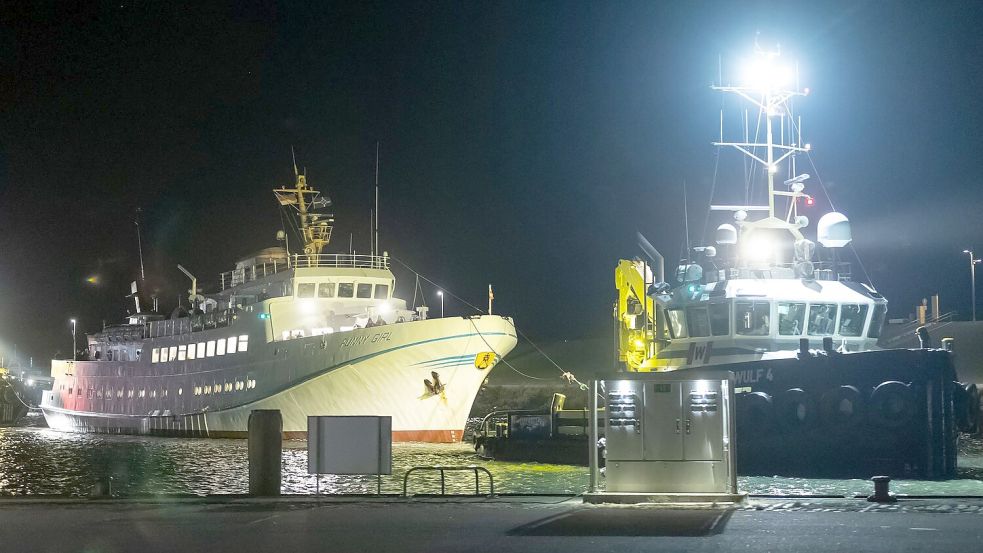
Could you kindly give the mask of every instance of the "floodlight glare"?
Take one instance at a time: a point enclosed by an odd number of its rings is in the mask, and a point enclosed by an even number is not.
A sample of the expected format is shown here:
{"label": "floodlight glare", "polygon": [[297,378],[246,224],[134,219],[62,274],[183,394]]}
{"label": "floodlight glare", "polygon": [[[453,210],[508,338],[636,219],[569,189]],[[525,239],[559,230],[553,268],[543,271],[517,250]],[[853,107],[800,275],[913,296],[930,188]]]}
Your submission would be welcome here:
{"label": "floodlight glare", "polygon": [[742,254],[746,259],[753,261],[766,261],[775,251],[775,246],[769,236],[765,235],[751,235],[747,240],[743,241],[741,248]]}
{"label": "floodlight glare", "polygon": [[786,86],[792,82],[793,76],[793,72],[789,67],[783,66],[776,66],[771,57],[754,60],[746,64],[744,70],[744,82],[746,86],[760,90],[772,90]]}

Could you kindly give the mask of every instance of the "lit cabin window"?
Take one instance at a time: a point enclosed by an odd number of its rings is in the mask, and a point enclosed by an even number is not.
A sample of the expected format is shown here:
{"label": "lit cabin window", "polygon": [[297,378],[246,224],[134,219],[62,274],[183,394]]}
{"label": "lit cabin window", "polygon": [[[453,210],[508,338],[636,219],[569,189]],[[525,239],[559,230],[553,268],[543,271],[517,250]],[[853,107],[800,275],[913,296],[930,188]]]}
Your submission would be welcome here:
{"label": "lit cabin window", "polygon": [[796,336],[801,335],[804,328],[804,324],[806,309],[805,303],[799,303],[779,302],[777,305],[777,310],[779,325],[779,335],[788,336]]}
{"label": "lit cabin window", "polygon": [[223,391],[227,392],[231,392],[232,390],[232,383],[226,381],[223,385]]}
{"label": "lit cabin window", "polygon": [[215,355],[215,340],[211,340],[207,342],[206,355],[207,357],[211,357]]}
{"label": "lit cabin window", "polygon": [[240,335],[238,338],[238,352],[246,352],[248,348],[248,335]]}
{"label": "lit cabin window", "polygon": [[347,283],[338,283],[338,298],[350,298],[354,297],[354,283],[349,282]]}
{"label": "lit cabin window", "polygon": [[168,352],[168,361],[172,361],[176,360],[177,356],[177,347],[175,346],[170,346]]}
{"label": "lit cabin window", "polygon": [[144,398],[146,395],[146,391],[145,389],[141,389],[139,392],[139,398]]}
{"label": "lit cabin window", "polygon": [[840,336],[854,337],[861,336],[866,318],[868,309],[868,305],[862,304],[847,304],[842,306],[840,318],[839,331]]}
{"label": "lit cabin window", "polygon": [[237,351],[237,336],[232,336],[227,339],[227,346],[226,351],[231,354]]}
{"label": "lit cabin window", "polygon": [[374,292],[374,299],[388,299],[389,291],[389,285],[385,284],[376,284]]}
{"label": "lit cabin window", "polygon": [[216,343],[216,355],[221,356],[226,353],[226,340],[218,340]]}
{"label": "lit cabin window", "polygon": [[690,337],[706,337],[710,335],[710,329],[706,307],[688,307],[686,311],[687,326]]}
{"label": "lit cabin window", "polygon": [[183,361],[187,359],[187,346],[185,345],[179,345],[178,347],[177,360],[182,361]]}
{"label": "lit cabin window", "polygon": [[159,348],[153,348],[152,351],[152,357],[151,362],[154,363],[158,363],[160,360],[160,352]]}
{"label": "lit cabin window", "polygon": [[770,330],[770,303],[766,301],[739,301],[735,303],[735,328],[736,334],[741,335],[761,336],[768,335]]}
{"label": "lit cabin window", "polygon": [[206,346],[205,342],[198,342],[196,350],[196,354],[197,358],[204,358],[206,355]]}
{"label": "lit cabin window", "polygon": [[837,310],[837,304],[812,304],[809,311],[808,334],[812,335],[827,336],[834,333]]}
{"label": "lit cabin window", "polygon": [[179,396],[183,395],[183,388],[181,387],[180,386],[177,392]]}
{"label": "lit cabin window", "polygon": [[192,360],[196,359],[196,344],[192,343],[187,345],[187,358],[188,360]]}
{"label": "lit cabin window", "polygon": [[323,298],[333,298],[335,295],[335,283],[320,283],[318,286],[318,297]]}
{"label": "lit cabin window", "polygon": [[729,335],[729,303],[711,303],[708,307],[711,332],[713,336],[724,336]]}
{"label": "lit cabin window", "polygon": [[687,337],[686,330],[685,317],[682,309],[668,309],[667,313],[669,321],[669,327],[671,338],[683,338]]}
{"label": "lit cabin window", "polygon": [[357,286],[357,298],[367,299],[372,297],[372,284],[366,283],[359,283]]}
{"label": "lit cabin window", "polygon": [[311,298],[315,297],[315,283],[298,283],[296,296],[299,298]]}

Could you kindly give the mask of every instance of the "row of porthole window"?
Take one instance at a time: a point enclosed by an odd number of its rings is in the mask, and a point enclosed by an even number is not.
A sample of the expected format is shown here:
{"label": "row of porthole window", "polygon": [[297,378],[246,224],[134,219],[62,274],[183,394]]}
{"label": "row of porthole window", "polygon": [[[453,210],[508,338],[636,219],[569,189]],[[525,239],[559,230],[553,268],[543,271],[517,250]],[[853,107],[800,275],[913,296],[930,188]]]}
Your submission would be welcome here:
{"label": "row of porthole window", "polygon": [[151,362],[158,363],[177,361],[193,360],[208,357],[221,356],[241,352],[246,352],[248,348],[248,335],[243,334],[222,339],[167,347],[153,348]]}
{"label": "row of porthole window", "polygon": [[234,382],[215,383],[211,385],[198,385],[193,388],[194,395],[206,395],[232,392],[233,391],[241,391],[247,389],[254,389],[256,386],[256,379],[247,379],[244,381],[237,380]]}
{"label": "row of porthole window", "polygon": [[[240,391],[247,389],[255,389],[257,380],[249,378],[243,381],[239,380],[232,382],[217,383],[210,385],[194,386],[194,395],[207,395],[225,392]],[[116,399],[129,398],[143,398],[148,397],[148,391],[144,389],[138,389],[131,388],[127,390],[123,388],[116,389],[109,387],[105,390],[89,387],[87,395],[88,399],[114,399],[114,394]],[[149,397],[153,399],[159,397],[164,398],[168,397],[168,389],[163,388],[159,390],[155,389],[149,390]],[[67,387],[68,396],[74,395],[82,396],[83,388]],[[178,388],[177,395],[183,395],[183,388]],[[62,385],[62,391],[66,387]]]}

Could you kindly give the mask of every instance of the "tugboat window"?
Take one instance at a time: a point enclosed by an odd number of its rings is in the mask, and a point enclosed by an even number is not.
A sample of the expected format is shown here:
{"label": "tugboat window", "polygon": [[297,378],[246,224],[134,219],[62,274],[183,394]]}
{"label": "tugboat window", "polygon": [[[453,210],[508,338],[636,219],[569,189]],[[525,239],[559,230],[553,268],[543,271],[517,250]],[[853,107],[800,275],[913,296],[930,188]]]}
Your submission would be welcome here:
{"label": "tugboat window", "polygon": [[866,318],[868,309],[868,305],[862,304],[848,304],[842,306],[842,310],[839,327],[839,334],[842,336],[856,337],[861,336]]}
{"label": "tugboat window", "polygon": [[388,299],[388,295],[389,287],[387,284],[379,284],[375,286],[374,299]]}
{"label": "tugboat window", "polygon": [[709,304],[709,316],[711,331],[713,336],[724,336],[729,334],[729,304],[725,303]]}
{"label": "tugboat window", "polygon": [[318,297],[323,298],[333,298],[335,295],[335,283],[320,283],[318,287]]}
{"label": "tugboat window", "polygon": [[357,287],[357,298],[368,299],[372,297],[372,284],[364,283],[360,283]]}
{"label": "tugboat window", "polygon": [[779,320],[779,334],[786,336],[799,336],[803,333],[806,308],[805,303],[795,303],[781,302],[777,304],[777,309]]}
{"label": "tugboat window", "polygon": [[810,306],[808,332],[811,335],[830,335],[834,334],[837,311],[837,304],[814,304]]}
{"label": "tugboat window", "polygon": [[868,338],[879,338],[887,312],[887,306],[884,304],[876,304],[874,307],[870,328],[867,334]]}
{"label": "tugboat window", "polygon": [[345,298],[350,298],[354,297],[354,283],[348,282],[350,283],[338,283],[338,297]]}
{"label": "tugboat window", "polygon": [[238,352],[246,352],[248,348],[248,335],[240,335],[238,338]]}
{"label": "tugboat window", "polygon": [[315,295],[315,283],[299,283],[297,286],[297,298],[313,298]]}
{"label": "tugboat window", "polygon": [[739,301],[735,303],[735,328],[736,334],[741,335],[763,336],[769,334],[770,330],[770,304],[766,301]]}
{"label": "tugboat window", "polygon": [[667,311],[669,322],[670,338],[683,338],[687,337],[686,330],[685,317],[682,309],[669,309]]}
{"label": "tugboat window", "polygon": [[710,335],[710,327],[708,319],[707,310],[705,307],[690,307],[686,309],[687,325],[690,337],[706,337]]}

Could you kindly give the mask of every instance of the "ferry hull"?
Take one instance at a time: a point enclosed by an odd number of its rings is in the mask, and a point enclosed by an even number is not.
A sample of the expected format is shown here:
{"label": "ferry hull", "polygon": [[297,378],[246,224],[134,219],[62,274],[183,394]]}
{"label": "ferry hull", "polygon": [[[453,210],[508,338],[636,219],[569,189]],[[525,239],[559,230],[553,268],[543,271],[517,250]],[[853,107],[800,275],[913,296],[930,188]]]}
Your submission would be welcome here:
{"label": "ferry hull", "polygon": [[[486,316],[472,319],[453,318],[437,319],[357,330],[335,338],[333,350],[321,336],[273,343],[278,354],[292,361],[268,369],[292,375],[287,384],[279,385],[252,366],[251,370],[274,389],[257,399],[219,409],[203,408],[191,413],[184,413],[158,405],[160,414],[146,415],[98,412],[92,409],[69,409],[52,398],[46,398],[42,409],[50,428],[66,431],[196,437],[246,437],[250,412],[259,409],[275,409],[281,412],[285,438],[306,438],[308,415],[372,415],[393,417],[393,441],[453,442],[462,440],[465,426],[474,399],[492,367],[476,367],[476,357],[494,352],[496,360],[511,351],[516,343],[515,329],[510,319]],[[389,341],[377,338],[388,331]],[[253,358],[262,357],[270,352],[260,352]]]}

